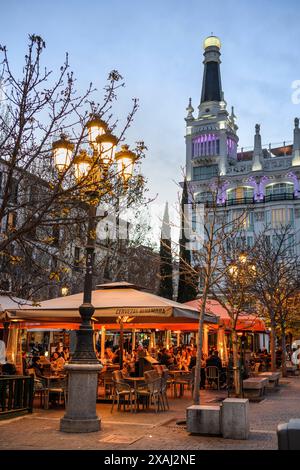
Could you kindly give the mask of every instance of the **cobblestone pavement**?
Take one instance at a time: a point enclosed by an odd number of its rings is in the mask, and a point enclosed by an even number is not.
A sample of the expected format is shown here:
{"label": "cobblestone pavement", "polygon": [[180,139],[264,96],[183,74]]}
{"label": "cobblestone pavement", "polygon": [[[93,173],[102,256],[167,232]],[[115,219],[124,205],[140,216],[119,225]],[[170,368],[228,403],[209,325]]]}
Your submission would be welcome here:
{"label": "cobblestone pavement", "polygon": [[[283,380],[279,391],[268,393],[266,399],[259,403],[250,403],[250,426],[251,430],[250,439],[246,441],[238,440],[231,440],[215,437],[207,437],[188,434],[184,426],[175,424],[180,420],[184,420],[186,407],[191,404],[190,393],[184,398],[170,399],[170,411],[156,413],[152,410],[135,413],[114,410],[111,415],[110,411],[111,405],[99,403],[96,408],[102,420],[101,432],[85,434],[67,434],[59,432],[59,421],[65,411],[61,409],[42,410],[37,408],[33,414],[4,421],[0,421],[0,449],[22,449],[33,450],[58,449],[123,450],[138,449],[187,450],[210,449],[277,449],[276,429],[279,422],[286,422],[291,418],[300,417],[300,377],[290,377]],[[227,397],[224,392],[207,391],[201,392],[202,403],[211,403]]]}

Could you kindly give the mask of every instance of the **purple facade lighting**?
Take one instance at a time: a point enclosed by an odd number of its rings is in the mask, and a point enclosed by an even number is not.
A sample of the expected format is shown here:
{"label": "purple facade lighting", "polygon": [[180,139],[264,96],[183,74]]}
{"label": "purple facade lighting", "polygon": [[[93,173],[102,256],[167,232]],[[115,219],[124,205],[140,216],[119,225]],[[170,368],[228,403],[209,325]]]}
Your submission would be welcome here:
{"label": "purple facade lighting", "polygon": [[219,137],[213,133],[208,134],[203,134],[197,137],[192,140],[192,156],[195,157],[219,155]]}
{"label": "purple facade lighting", "polygon": [[288,177],[292,179],[294,186],[294,193],[295,197],[299,198],[299,182],[297,176],[292,172],[291,171],[288,175]]}

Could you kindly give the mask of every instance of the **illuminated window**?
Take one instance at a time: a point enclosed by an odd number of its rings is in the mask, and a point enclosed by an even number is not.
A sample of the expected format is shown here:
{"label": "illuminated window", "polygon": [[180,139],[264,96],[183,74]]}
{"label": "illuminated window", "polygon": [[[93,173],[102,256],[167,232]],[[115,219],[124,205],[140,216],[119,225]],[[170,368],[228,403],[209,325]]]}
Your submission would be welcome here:
{"label": "illuminated window", "polygon": [[282,226],[290,225],[293,226],[294,224],[294,214],[293,209],[287,208],[276,208],[278,209],[273,209],[270,211],[266,211],[266,224],[270,226],[270,223],[273,228],[279,228]]}
{"label": "illuminated window", "polygon": [[266,196],[272,195],[287,194],[285,193],[293,194],[294,190],[294,185],[291,183],[277,183],[273,184],[266,186],[265,191]]}
{"label": "illuminated window", "polygon": [[219,155],[220,146],[219,139],[217,135],[212,133],[213,134],[203,134],[193,139],[192,144],[192,157],[210,156]]}
{"label": "illuminated window", "polygon": [[228,200],[241,199],[247,198],[248,199],[252,199],[254,194],[254,189],[251,187],[241,187],[243,186],[228,190],[227,195]]}

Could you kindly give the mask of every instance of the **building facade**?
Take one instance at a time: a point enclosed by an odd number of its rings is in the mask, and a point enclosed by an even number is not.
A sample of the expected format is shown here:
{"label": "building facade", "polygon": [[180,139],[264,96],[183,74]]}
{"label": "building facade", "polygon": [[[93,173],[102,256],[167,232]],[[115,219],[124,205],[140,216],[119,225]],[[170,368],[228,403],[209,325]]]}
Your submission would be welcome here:
{"label": "building facade", "polygon": [[218,193],[217,204],[220,211],[224,211],[233,219],[247,208],[247,217],[244,224],[245,233],[244,242],[250,247],[255,234],[267,229],[270,237],[274,236],[275,230],[288,223],[292,228],[289,242],[291,253],[296,249],[295,237],[300,228],[300,190],[299,186],[300,170],[300,139],[299,118],[294,119],[293,142],[284,142],[280,145],[269,145],[263,149],[259,123],[255,125],[254,145],[251,151],[238,147],[238,126],[233,107],[228,111],[222,88],[220,68],[221,42],[216,36],[210,36],[204,40],[204,66],[201,99],[196,115],[190,98],[187,109],[186,124],[186,176],[193,201],[208,203],[211,196],[209,189],[218,176],[221,183]]}

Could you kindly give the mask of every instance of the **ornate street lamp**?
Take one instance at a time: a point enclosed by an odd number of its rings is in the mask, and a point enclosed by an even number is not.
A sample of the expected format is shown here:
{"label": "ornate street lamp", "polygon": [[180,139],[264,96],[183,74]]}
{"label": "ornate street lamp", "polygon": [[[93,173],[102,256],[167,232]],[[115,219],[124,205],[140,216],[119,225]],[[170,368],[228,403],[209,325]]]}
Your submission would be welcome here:
{"label": "ornate street lamp", "polygon": [[129,146],[127,145],[122,145],[121,147],[121,151],[117,152],[115,158],[118,165],[118,172],[121,176],[123,180],[123,182],[125,189],[128,185],[128,181],[132,176],[133,172],[134,164],[137,158],[136,154],[133,151],[129,150]]}
{"label": "ornate street lamp", "polygon": [[54,160],[54,164],[59,174],[63,173],[71,164],[72,153],[74,149],[74,145],[68,141],[65,134],[61,134],[60,139],[52,144],[52,148]]}
{"label": "ornate street lamp", "polygon": [[[92,287],[93,265],[95,246],[96,218],[97,206],[101,197],[101,190],[107,185],[109,167],[115,163],[114,157],[117,140],[108,130],[108,125],[97,116],[93,116],[86,126],[88,132],[89,144],[92,150],[92,156],[82,149],[77,156],[71,158],[74,147],[65,136],[53,144],[53,154],[55,167],[60,174],[73,164],[74,174],[80,192],[84,194],[88,207],[88,230],[86,250],[86,270],[84,284],[83,302],[78,309],[82,320],[77,335],[76,347],[70,362],[64,367],[68,372],[68,398],[65,415],[60,421],[60,430],[66,432],[91,432],[100,430],[100,420],[96,413],[96,401],[98,381],[98,373],[101,367],[95,353],[93,342],[93,331],[91,320],[95,309],[92,304]],[[128,174],[123,172],[121,176],[125,187],[128,187]],[[133,164],[137,157],[131,151]]]}

